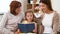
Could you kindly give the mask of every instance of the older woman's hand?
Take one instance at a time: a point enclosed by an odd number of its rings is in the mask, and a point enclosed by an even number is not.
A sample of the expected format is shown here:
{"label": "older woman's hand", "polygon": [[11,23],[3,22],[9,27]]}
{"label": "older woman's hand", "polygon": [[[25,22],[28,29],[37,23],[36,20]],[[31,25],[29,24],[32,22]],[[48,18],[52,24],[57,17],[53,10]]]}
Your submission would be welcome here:
{"label": "older woman's hand", "polygon": [[19,34],[20,32],[19,28],[14,34]]}

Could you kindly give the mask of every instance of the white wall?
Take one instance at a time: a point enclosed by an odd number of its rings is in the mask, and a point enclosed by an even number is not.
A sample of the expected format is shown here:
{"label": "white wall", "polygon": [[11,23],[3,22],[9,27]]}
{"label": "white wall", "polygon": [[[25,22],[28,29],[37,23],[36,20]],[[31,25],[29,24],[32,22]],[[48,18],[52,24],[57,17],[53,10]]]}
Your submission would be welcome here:
{"label": "white wall", "polygon": [[8,11],[9,11],[9,6],[11,2],[12,1],[14,0],[0,0],[0,5],[1,3],[0,8],[0,14],[4,13]]}
{"label": "white wall", "polygon": [[23,12],[26,11],[27,1],[28,0],[16,0],[22,3],[22,10]]}
{"label": "white wall", "polygon": [[60,0],[51,0],[52,2],[52,6],[54,10],[56,10],[60,15]]}

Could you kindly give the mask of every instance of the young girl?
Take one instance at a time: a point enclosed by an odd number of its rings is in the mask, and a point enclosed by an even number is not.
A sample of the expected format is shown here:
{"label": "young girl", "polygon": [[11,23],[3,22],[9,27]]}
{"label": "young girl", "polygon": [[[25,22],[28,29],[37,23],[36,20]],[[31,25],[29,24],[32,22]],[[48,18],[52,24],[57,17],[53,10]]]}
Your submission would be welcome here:
{"label": "young girl", "polygon": [[[25,20],[22,21],[23,24],[31,24],[31,23],[34,23],[35,27],[32,31],[31,33],[28,33],[28,34],[36,34],[37,33],[37,23],[34,21],[34,15],[33,15],[33,12],[31,10],[29,10],[25,12]],[[19,32],[22,32],[18,30]],[[25,34],[24,32],[23,34]],[[32,33],[32,32],[34,32]]]}

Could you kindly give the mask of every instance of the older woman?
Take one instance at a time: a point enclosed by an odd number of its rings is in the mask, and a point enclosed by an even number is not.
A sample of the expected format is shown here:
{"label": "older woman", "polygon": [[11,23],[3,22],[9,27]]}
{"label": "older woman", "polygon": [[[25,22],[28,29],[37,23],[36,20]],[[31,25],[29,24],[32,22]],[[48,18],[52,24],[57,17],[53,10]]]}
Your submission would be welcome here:
{"label": "older woman", "polygon": [[[44,25],[44,29],[43,34],[52,34],[50,33],[54,34],[57,34],[57,24],[59,21],[59,16],[57,12],[53,10],[51,4],[51,0],[40,0],[39,6],[40,8],[44,13],[41,17],[43,19],[41,20],[43,27]],[[42,28],[41,27],[41,29],[42,29]]]}
{"label": "older woman", "polygon": [[12,1],[10,5],[10,12],[8,12],[5,14],[4,15],[0,23],[0,33],[3,34],[14,34],[16,32],[17,28],[17,24],[20,23],[23,18],[23,13],[21,11],[21,3],[17,1]]}

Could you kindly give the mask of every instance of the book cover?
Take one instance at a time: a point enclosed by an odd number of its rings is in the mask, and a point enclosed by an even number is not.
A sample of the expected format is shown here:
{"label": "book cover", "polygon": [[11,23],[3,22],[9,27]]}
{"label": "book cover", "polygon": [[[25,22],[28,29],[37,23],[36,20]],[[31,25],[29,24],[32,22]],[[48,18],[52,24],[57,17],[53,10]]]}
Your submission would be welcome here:
{"label": "book cover", "polygon": [[33,24],[18,24],[18,30],[19,28],[21,32],[24,33],[32,32],[35,27],[35,25]]}

